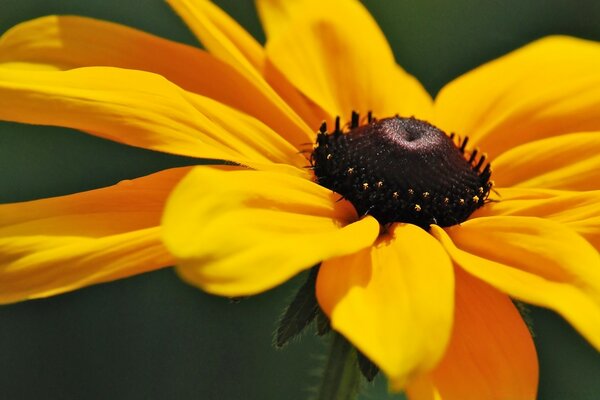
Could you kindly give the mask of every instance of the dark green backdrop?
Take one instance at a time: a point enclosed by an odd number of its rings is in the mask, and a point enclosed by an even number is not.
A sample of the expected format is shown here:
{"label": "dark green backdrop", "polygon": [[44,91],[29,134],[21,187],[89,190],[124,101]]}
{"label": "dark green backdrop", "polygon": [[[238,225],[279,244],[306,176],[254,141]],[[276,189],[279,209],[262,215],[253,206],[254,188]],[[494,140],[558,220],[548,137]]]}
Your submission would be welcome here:
{"label": "dark green backdrop", "polygon": [[[234,304],[204,294],[180,282],[169,269],[118,282],[96,286],[54,298],[0,307],[0,398],[17,399],[49,398],[54,399],[250,399],[305,399],[311,386],[316,384],[315,372],[320,364],[323,345],[310,335],[279,352],[270,347],[274,322],[300,280],[296,279],[274,291]],[[600,41],[600,2],[590,1],[451,1],[387,2],[371,0],[365,2],[383,28],[395,50],[398,61],[421,80],[434,95],[444,83],[482,63],[541,36],[558,32]],[[0,123],[0,203],[65,194],[107,185],[172,166],[187,164],[189,160],[153,153],[100,140],[70,130]],[[541,366],[540,399],[600,399],[600,356],[559,318],[546,310],[532,311]],[[52,13],[85,15],[119,22],[181,42],[197,44],[193,37],[162,0],[0,0],[0,33],[18,22]],[[251,1],[230,0],[218,2],[260,39],[264,39]],[[368,390],[363,399],[387,398],[384,381],[380,378]]]}

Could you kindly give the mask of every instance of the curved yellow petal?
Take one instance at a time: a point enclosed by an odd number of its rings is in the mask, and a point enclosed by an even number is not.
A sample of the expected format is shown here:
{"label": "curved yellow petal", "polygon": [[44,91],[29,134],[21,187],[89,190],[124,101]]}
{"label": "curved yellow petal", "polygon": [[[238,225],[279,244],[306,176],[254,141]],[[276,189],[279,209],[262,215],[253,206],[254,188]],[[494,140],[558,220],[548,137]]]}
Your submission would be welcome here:
{"label": "curved yellow petal", "polygon": [[[298,122],[298,118],[283,110],[280,99],[273,95],[272,89],[240,72],[229,64],[199,49],[174,42],[114,23],[76,16],[48,16],[19,24],[8,31],[0,39],[0,64],[5,67],[33,70],[45,69],[62,70],[88,66],[110,66],[154,72],[187,90],[211,98],[252,115],[264,122],[295,145],[305,142],[312,137],[312,129]],[[296,112],[304,111],[298,104]],[[314,128],[321,122],[312,121]]]}
{"label": "curved yellow petal", "polygon": [[231,66],[253,83],[271,103],[277,106],[291,123],[290,132],[282,131],[282,135],[287,135],[292,143],[297,146],[314,140],[314,131],[320,122],[315,114],[315,110],[293,90],[287,79],[272,67],[266,58],[262,46],[234,20],[214,4],[207,0],[168,0],[169,4],[182,18],[206,48],[215,56]]}
{"label": "curved yellow petal", "polygon": [[540,218],[499,216],[475,218],[456,227],[447,229],[448,233],[438,227],[432,227],[432,234],[438,238],[455,262],[468,272],[513,297],[529,303],[555,310],[574,326],[593,345],[600,350],[600,257],[597,250],[573,231],[558,223]]}
{"label": "curved yellow petal", "polygon": [[[297,124],[292,131],[302,128],[305,134],[309,133],[306,127],[317,128],[327,116],[322,109],[298,92],[288,79],[266,56],[263,47],[233,19],[217,6],[208,0],[168,0],[169,4],[175,9],[198,38],[211,53],[244,74],[267,94],[271,100],[279,105],[281,111]],[[291,140],[295,144],[301,144],[307,139],[301,135],[299,140]],[[311,131],[310,138],[314,140]],[[286,136],[292,134],[285,132]]]}
{"label": "curved yellow petal", "polygon": [[516,147],[505,152],[495,159],[492,164],[494,171],[493,179],[499,187],[517,187],[540,188],[567,190],[591,190],[600,189],[600,131],[596,132],[569,134],[530,142]]}
{"label": "curved yellow petal", "polygon": [[375,219],[368,217],[356,222],[357,217],[353,207],[345,201],[337,201],[340,196],[308,180],[282,173],[251,171],[222,172],[198,166],[175,189],[167,205],[163,220],[165,244],[177,259],[178,271],[183,278],[209,292],[229,296],[237,296],[254,294],[276,286],[304,269],[310,268],[324,259],[354,252],[372,244],[379,233],[379,226]]}
{"label": "curved yellow petal", "polygon": [[135,146],[171,153],[197,157],[227,160],[252,166],[264,163],[286,163],[302,167],[308,162],[298,153],[297,149],[259,121],[210,99],[186,92],[162,77],[146,72],[105,67],[89,67],[67,71],[20,71],[0,68],[0,119],[17,122],[61,126],[79,129],[104,138]]}
{"label": "curved yellow petal", "polygon": [[546,192],[527,189],[497,188],[499,201],[490,202],[473,214],[472,218],[503,215],[514,216],[526,216],[546,218],[564,224],[578,233],[591,243],[600,252],[600,190],[582,192],[560,191],[554,191]]}
{"label": "curved yellow petal", "polygon": [[[508,399],[521,400],[532,400],[536,399],[539,372],[536,351],[530,332],[509,297],[457,268],[456,273],[456,300],[454,324],[451,339],[444,357],[430,376],[432,387],[439,392],[440,398],[446,400],[504,400]],[[408,391],[410,400],[421,399],[413,393],[412,384]]]}
{"label": "curved yellow petal", "polygon": [[281,1],[283,0],[256,0],[255,2],[259,16],[261,20],[262,26],[268,38],[272,38],[285,33],[288,23],[296,17],[301,11],[301,7],[306,7],[309,0]]}
{"label": "curved yellow petal", "polygon": [[[268,33],[277,23],[277,34],[269,36],[266,47],[268,57],[298,89],[333,116],[339,115],[348,122],[352,109],[364,114],[371,110],[378,118],[393,116],[398,113],[404,116],[414,116],[424,119],[430,119],[431,98],[417,80],[401,69],[395,62],[393,54],[384,36],[374,20],[359,2],[337,0],[324,2],[313,0],[306,0],[290,6],[285,1],[267,1],[259,3]],[[276,10],[290,8],[289,12],[279,12]],[[273,23],[272,18],[285,18]]]}
{"label": "curved yellow petal", "polygon": [[399,223],[390,231],[390,237],[382,237],[374,247],[367,248],[357,253],[327,260],[322,263],[317,280],[316,291],[319,303],[331,320],[332,327],[343,335],[382,369],[389,378],[393,389],[401,390],[409,380],[432,369],[443,355],[450,336],[454,301],[454,280],[451,261],[441,246],[427,232],[413,225]]}
{"label": "curved yellow petal", "polygon": [[470,136],[472,145],[476,145],[493,157],[514,146],[534,140],[567,133],[600,130],[600,43],[573,38],[556,36],[541,39],[496,60],[488,63],[458,78],[443,88],[435,102],[435,123],[445,131]]}
{"label": "curved yellow petal", "polygon": [[174,260],[164,247],[160,237],[160,220],[166,199],[175,185],[190,168],[181,168],[161,172],[129,181],[124,181],[114,186],[65,196],[26,202],[0,205],[0,302],[4,303],[53,295],[93,284],[121,278],[174,264]]}
{"label": "curved yellow petal", "polygon": [[206,49],[219,58],[238,69],[259,77],[258,71],[262,68],[264,61],[264,52],[262,46],[234,20],[209,0],[167,0],[170,6],[179,14]]}

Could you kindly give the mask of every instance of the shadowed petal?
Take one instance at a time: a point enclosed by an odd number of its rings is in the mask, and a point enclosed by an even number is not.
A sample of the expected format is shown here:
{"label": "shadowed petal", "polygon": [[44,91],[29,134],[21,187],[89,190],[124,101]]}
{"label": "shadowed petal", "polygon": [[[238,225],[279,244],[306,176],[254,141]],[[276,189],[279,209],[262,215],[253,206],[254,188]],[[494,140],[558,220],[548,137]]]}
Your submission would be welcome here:
{"label": "shadowed petal", "polygon": [[332,327],[340,332],[384,371],[389,378],[394,389],[401,390],[407,381],[433,368],[442,356],[450,337],[453,309],[454,279],[450,259],[436,240],[423,230],[413,225],[397,224],[390,233],[391,237],[384,237],[373,247],[341,257],[327,260],[322,263],[317,282],[317,297],[322,308],[331,320]]}
{"label": "shadowed petal", "polygon": [[439,239],[455,262],[468,272],[513,297],[532,304],[550,308],[556,311],[572,324],[591,344],[600,349],[600,257],[597,250],[581,237],[563,225],[546,219],[527,217],[496,216],[476,218],[465,222],[460,226],[447,229],[448,234],[438,227],[432,227],[432,234]]}
{"label": "shadowed petal", "polygon": [[[433,373],[423,380],[429,381],[429,393],[437,391],[443,400],[507,400],[535,400],[538,381],[538,365],[535,347],[529,331],[516,308],[508,297],[457,268],[456,273],[456,305],[453,331],[451,340],[444,357]],[[417,382],[414,388],[410,385],[408,392],[410,400],[419,400],[428,397],[422,395],[423,382]]]}
{"label": "shadowed petal", "polygon": [[0,302],[4,303],[53,295],[97,283],[117,279],[171,265],[175,262],[162,244],[160,237],[160,219],[166,199],[170,191],[189,169],[181,168],[161,172],[141,178],[122,182],[114,186],[71,195],[19,203],[0,205]]}
{"label": "shadowed petal", "polygon": [[501,187],[521,187],[572,190],[592,190],[600,188],[600,132],[589,132],[564,135],[535,141],[524,144],[509,150],[493,160],[494,178],[497,185]]}
{"label": "shadowed petal", "polygon": [[324,2],[312,0],[293,2],[271,0],[258,3],[269,36],[266,47],[268,57],[298,89],[328,112],[330,116],[340,115],[347,122],[353,109],[364,114],[371,110],[379,118],[400,114],[426,119],[430,116],[431,98],[417,80],[396,65],[393,54],[382,32],[368,12],[359,2],[338,0]]}
{"label": "shadowed petal", "polygon": [[197,157],[227,160],[256,167],[273,162],[291,164],[300,167],[306,165],[306,160],[298,154],[296,148],[257,120],[208,98],[186,92],[160,76],[145,72],[105,67],[90,67],[67,71],[23,71],[0,68],[0,119],[26,123],[61,126],[79,129],[104,138],[135,146],[171,153]]}
{"label": "shadowed petal", "polygon": [[379,233],[379,226],[375,219],[368,217],[356,222],[357,216],[352,206],[344,201],[336,201],[339,196],[311,181],[286,174],[254,171],[222,172],[199,166],[191,172],[174,191],[168,203],[164,217],[164,239],[168,248],[178,260],[178,271],[183,278],[209,292],[229,296],[238,296],[258,293],[278,285],[304,269],[310,268],[324,259],[355,252],[372,244]]}
{"label": "shadowed petal", "polygon": [[569,133],[600,130],[600,44],[575,38],[556,36],[541,39],[498,59],[488,63],[458,78],[443,88],[435,102],[435,123],[446,131],[469,136],[473,145],[479,146],[493,157],[517,145],[542,138]]}

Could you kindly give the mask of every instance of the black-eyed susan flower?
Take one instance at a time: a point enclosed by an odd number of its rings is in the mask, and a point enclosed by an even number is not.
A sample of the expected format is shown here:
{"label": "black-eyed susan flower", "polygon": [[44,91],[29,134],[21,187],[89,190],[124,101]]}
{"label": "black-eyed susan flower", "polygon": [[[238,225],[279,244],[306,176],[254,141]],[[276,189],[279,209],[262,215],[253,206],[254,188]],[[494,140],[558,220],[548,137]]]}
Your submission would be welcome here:
{"label": "black-eyed susan flower", "polygon": [[510,298],[553,309],[571,323],[593,346],[600,349],[600,187],[600,44],[564,37],[545,38],[477,69],[448,84],[433,101],[418,82],[399,67],[378,26],[359,3],[350,0],[312,1],[257,0],[268,40],[264,48],[218,8],[205,0],[173,0],[169,1],[207,48],[208,53],[111,23],[76,17],[46,17],[16,26],[0,39],[0,118],[7,121],[69,127],[131,145],[169,153],[227,161],[238,166],[172,169],[96,191],[0,206],[0,301],[9,302],[42,297],[174,264],[186,281],[211,293],[235,297],[262,292],[317,264],[315,295],[332,326],[387,375],[394,390],[405,389],[412,399],[534,399],[537,385],[537,359],[529,331]]}

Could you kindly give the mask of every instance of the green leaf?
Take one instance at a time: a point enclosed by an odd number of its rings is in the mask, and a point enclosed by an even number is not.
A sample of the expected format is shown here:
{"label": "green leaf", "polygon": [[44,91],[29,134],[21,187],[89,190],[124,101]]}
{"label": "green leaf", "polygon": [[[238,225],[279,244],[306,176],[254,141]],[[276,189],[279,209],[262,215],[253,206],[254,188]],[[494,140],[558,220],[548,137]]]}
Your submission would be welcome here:
{"label": "green leaf", "polygon": [[319,307],[318,313],[316,317],[316,329],[318,336],[322,336],[326,334],[331,330],[330,321],[329,319]]}
{"label": "green leaf", "polygon": [[352,400],[357,397],[360,389],[360,374],[357,367],[356,360],[356,353],[352,345],[341,335],[336,332],[331,332],[333,333],[330,346],[330,350],[326,365],[323,374],[320,388],[316,400]]}
{"label": "green leaf", "polygon": [[311,270],[307,280],[299,290],[294,298],[285,311],[279,323],[276,333],[275,343],[276,347],[281,348],[291,340],[302,332],[314,319],[320,311],[315,294],[315,288],[316,278],[318,274],[319,267],[317,266]]}
{"label": "green leaf", "polygon": [[359,368],[364,377],[370,382],[372,382],[379,372],[379,368],[368,358],[361,352],[357,348],[357,360]]}

